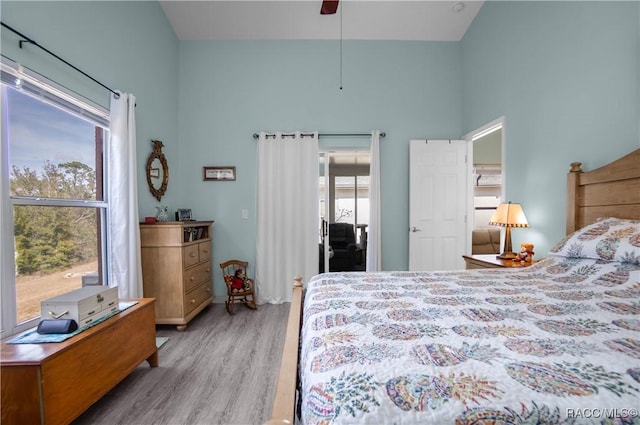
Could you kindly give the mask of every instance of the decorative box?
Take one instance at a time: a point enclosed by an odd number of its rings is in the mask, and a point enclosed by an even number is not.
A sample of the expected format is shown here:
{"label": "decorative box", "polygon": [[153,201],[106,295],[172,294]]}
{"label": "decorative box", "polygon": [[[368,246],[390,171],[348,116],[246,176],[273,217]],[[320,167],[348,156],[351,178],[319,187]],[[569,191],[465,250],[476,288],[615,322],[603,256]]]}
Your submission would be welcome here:
{"label": "decorative box", "polygon": [[80,328],[118,309],[118,287],[94,286],[87,286],[58,296],[41,301],[41,319],[74,319]]}

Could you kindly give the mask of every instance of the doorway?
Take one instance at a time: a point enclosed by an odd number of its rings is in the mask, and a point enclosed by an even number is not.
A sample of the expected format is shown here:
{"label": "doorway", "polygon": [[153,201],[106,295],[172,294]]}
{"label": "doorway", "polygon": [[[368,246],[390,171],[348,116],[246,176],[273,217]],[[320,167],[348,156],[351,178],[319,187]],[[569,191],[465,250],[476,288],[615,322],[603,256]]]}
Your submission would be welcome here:
{"label": "doorway", "polygon": [[[472,169],[473,180],[471,221],[469,219],[469,231],[472,235],[470,239],[472,244],[469,253],[474,254],[491,254],[500,252],[500,242],[502,238],[498,236],[497,242],[495,234],[500,235],[500,229],[488,224],[497,207],[504,200],[504,141],[505,137],[504,116],[471,132],[465,136],[465,140],[470,140],[472,144]],[[478,241],[486,241],[488,236],[493,242],[491,246],[493,251],[488,252],[489,246]]]}
{"label": "doorway", "polygon": [[369,151],[332,151],[320,153],[319,182],[320,191],[319,198],[320,229],[319,234],[319,271],[366,271],[367,228],[369,224],[369,187],[370,155]]}

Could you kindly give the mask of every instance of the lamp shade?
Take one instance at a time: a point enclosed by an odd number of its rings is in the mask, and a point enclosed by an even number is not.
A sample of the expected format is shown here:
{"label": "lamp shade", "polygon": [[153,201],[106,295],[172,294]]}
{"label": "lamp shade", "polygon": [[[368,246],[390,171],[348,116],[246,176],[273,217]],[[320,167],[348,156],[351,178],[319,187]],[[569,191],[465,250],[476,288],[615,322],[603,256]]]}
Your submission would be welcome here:
{"label": "lamp shade", "polygon": [[529,227],[526,217],[520,204],[508,202],[510,203],[500,203],[491,218],[489,224],[504,227],[517,227],[524,228]]}

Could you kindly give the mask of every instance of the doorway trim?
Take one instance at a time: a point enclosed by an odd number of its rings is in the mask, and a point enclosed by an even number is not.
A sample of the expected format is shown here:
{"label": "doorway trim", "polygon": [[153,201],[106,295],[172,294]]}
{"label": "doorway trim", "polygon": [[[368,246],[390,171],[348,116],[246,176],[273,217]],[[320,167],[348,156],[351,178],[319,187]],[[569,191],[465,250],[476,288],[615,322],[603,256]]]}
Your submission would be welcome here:
{"label": "doorway trim", "polygon": [[[505,163],[506,165],[506,116],[502,116],[484,125],[469,132],[463,136],[463,139],[469,142],[468,161],[470,180],[468,187],[468,206],[467,217],[473,217],[473,204],[474,188],[472,180],[473,176],[471,170],[473,166],[473,142],[478,139],[491,132],[501,128],[501,162],[502,172],[501,193],[500,195],[502,200],[505,200],[506,186],[507,181]],[[472,219],[467,219],[467,234],[471,235],[473,230],[474,224]],[[467,251],[471,253],[471,237],[469,237]]]}

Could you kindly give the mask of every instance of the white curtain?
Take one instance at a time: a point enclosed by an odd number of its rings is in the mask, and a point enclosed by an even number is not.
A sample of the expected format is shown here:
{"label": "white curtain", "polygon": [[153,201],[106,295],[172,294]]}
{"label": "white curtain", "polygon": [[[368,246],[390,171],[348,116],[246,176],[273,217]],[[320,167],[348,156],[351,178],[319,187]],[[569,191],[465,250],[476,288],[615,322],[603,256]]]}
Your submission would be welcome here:
{"label": "white curtain", "polygon": [[318,208],[319,196],[318,157],[318,132],[302,135],[299,131],[293,135],[278,133],[268,139],[263,131],[259,136],[258,145],[257,253],[256,258],[256,289],[259,303],[276,303],[291,302],[293,278],[300,274],[306,281],[318,272],[319,256],[318,245],[319,219]]}
{"label": "white curtain", "polygon": [[381,270],[381,236],[380,191],[380,160],[379,147],[380,131],[372,131],[370,150],[370,173],[369,196],[370,207],[366,257],[366,271],[377,271]]}
{"label": "white curtain", "polygon": [[141,266],[137,185],[135,104],[135,96],[131,94],[121,93],[119,97],[111,96],[110,140],[107,146],[109,221],[108,254],[109,286],[118,286],[119,298],[139,298],[143,297]]}

